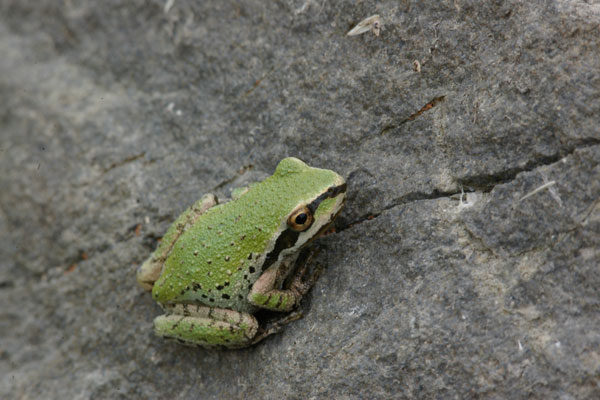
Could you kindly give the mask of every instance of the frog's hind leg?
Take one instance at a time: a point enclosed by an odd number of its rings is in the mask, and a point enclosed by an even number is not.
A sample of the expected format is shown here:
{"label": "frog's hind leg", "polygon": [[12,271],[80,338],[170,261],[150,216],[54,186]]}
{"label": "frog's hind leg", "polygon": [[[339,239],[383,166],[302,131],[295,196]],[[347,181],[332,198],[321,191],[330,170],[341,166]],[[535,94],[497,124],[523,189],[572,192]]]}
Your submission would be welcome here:
{"label": "frog's hind leg", "polygon": [[168,339],[173,339],[183,344],[196,346],[238,348],[248,346],[253,343],[253,339],[258,330],[258,322],[252,315],[231,310],[184,304],[179,304],[167,307],[173,313],[157,317],[154,321],[155,333]]}
{"label": "frog's hind leg", "polygon": [[139,285],[148,290],[151,290],[154,283],[160,275],[162,267],[174,244],[181,234],[199,218],[204,212],[218,203],[217,198],[212,194],[206,194],[199,200],[182,213],[169,228],[163,237],[158,247],[152,254],[137,270],[137,278]]}

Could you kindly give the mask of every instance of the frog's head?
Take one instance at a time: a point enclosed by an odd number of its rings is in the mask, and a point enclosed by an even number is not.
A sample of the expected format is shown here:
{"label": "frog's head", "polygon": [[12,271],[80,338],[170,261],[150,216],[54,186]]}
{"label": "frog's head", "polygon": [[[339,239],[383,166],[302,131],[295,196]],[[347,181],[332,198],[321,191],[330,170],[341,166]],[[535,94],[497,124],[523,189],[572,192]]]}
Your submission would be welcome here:
{"label": "frog's head", "polygon": [[346,186],[345,179],[333,171],[310,167],[299,159],[290,157],[280,161],[272,178],[278,181],[288,201],[288,213],[282,222],[275,246],[273,250],[277,253],[291,253],[296,251],[318,237],[328,229],[345,204]]}

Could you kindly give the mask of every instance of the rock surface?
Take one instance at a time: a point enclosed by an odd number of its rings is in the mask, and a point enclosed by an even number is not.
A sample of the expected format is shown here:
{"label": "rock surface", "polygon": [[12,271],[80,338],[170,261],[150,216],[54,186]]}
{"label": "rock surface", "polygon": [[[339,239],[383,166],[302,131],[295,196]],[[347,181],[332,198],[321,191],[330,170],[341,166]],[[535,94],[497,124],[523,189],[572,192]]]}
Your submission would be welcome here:
{"label": "rock surface", "polygon": [[[95,399],[290,398],[600,398],[600,4],[580,1],[338,1],[109,1],[0,0],[0,398],[14,399],[51,398]],[[280,159],[290,154],[347,176],[350,191],[347,206],[337,225],[337,233],[321,239],[319,262],[328,267],[304,304],[305,317],[253,348],[234,351],[192,349],[165,342],[151,334],[151,321],[161,310],[135,283],[135,271],[176,216],[203,193],[212,191],[226,197],[231,189],[270,174]],[[354,25],[376,13],[384,24],[380,35],[345,36]]]}

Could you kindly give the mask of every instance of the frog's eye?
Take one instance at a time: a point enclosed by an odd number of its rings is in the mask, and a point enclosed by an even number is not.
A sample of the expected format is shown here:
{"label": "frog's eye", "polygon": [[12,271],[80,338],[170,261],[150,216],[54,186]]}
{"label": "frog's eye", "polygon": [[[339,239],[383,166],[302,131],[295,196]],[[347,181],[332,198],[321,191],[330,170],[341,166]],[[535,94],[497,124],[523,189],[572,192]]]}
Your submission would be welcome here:
{"label": "frog's eye", "polygon": [[290,214],[287,223],[290,228],[295,231],[300,232],[307,230],[311,225],[313,221],[313,216],[311,211],[305,206],[300,206]]}

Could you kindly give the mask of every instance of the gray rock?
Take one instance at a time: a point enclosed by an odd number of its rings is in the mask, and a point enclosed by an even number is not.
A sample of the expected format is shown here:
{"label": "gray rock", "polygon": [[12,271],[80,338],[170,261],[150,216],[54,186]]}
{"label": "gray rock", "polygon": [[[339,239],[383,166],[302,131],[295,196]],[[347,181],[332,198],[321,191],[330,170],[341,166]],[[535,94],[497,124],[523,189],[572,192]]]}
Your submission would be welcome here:
{"label": "gray rock", "polygon": [[[1,0],[0,5],[0,377],[0,398],[264,398],[600,398],[600,355],[600,9],[597,4],[567,1],[341,2],[289,1],[202,2],[182,1],[76,2]],[[135,271],[176,216],[206,191],[227,196],[232,189],[270,174],[279,160],[290,154],[347,176],[350,191],[346,209],[337,222],[337,233],[321,239],[318,261],[328,268],[302,306],[306,316],[253,348],[234,351],[191,350],[152,336],[151,321],[161,311],[135,283]],[[358,22],[376,13],[382,17],[382,34],[345,35]]]}

